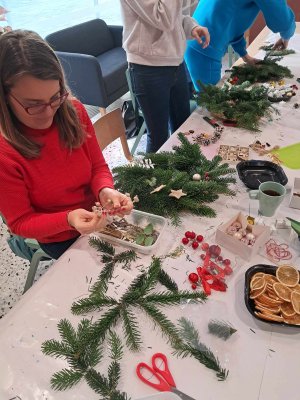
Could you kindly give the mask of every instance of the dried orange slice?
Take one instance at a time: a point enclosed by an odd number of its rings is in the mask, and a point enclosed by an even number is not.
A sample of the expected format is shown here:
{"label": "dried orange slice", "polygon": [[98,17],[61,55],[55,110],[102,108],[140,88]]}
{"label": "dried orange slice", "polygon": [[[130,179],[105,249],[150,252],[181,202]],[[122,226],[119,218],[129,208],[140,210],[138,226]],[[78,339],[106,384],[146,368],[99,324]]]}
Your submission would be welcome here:
{"label": "dried orange slice", "polygon": [[297,284],[296,286],[292,288],[292,290],[297,292],[300,293],[300,284]]}
{"label": "dried orange slice", "polygon": [[285,302],[283,303],[282,303],[280,307],[282,314],[284,318],[286,317],[288,318],[294,316],[296,313],[291,303]]}
{"label": "dried orange slice", "polygon": [[260,296],[265,292],[266,288],[266,284],[264,284],[264,286],[259,289],[252,290],[250,295],[250,299],[254,299]]}
{"label": "dried orange slice", "polygon": [[293,291],[291,294],[291,301],[293,308],[297,314],[300,314],[300,293],[296,291]]}
{"label": "dried orange slice", "polygon": [[283,316],[284,320],[285,323],[289,324],[300,325],[300,315],[298,314],[293,315],[295,316],[287,317]]}
{"label": "dried orange slice", "polygon": [[260,303],[265,305],[266,306],[277,306],[281,304],[282,303],[282,299],[278,300],[273,299],[269,297],[265,294],[263,294],[259,296],[258,295],[257,299]]}
{"label": "dried orange slice", "polygon": [[269,274],[265,274],[264,278],[265,280],[266,281],[272,285],[274,285],[272,284],[279,281],[277,279],[276,276]]}
{"label": "dried orange slice", "polygon": [[257,309],[263,313],[265,313],[278,314],[281,310],[279,306],[275,307],[268,307],[262,306],[258,304],[256,304],[255,307]]}
{"label": "dried orange slice", "polygon": [[276,272],[276,276],[278,280],[280,283],[289,287],[293,287],[297,285],[299,281],[299,273],[297,269],[291,266],[287,265],[282,265],[277,268]]}
{"label": "dried orange slice", "polygon": [[261,289],[265,286],[265,282],[264,277],[258,277],[258,278],[251,280],[250,285],[250,289],[253,290],[257,290]]}
{"label": "dried orange slice", "polygon": [[255,313],[259,318],[270,321],[283,322],[284,322],[284,320],[282,316],[271,314],[265,314],[258,312],[255,311]]}
{"label": "dried orange slice", "polygon": [[288,302],[291,302],[291,298],[292,290],[288,287],[278,282],[273,284],[273,288],[278,297]]}

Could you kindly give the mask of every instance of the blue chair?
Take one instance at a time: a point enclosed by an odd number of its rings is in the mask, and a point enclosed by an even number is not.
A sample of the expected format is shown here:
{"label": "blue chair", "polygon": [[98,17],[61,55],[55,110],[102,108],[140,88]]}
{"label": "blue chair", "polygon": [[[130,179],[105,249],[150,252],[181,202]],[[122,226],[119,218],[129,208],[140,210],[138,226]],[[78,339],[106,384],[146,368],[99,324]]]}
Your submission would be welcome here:
{"label": "blue chair", "polygon": [[123,26],[113,26],[107,25],[102,19],[95,19],[49,34],[45,39],[55,51],[61,62],[65,73],[68,84],[73,93],[82,103],[100,107],[102,113],[106,112],[105,108],[129,91],[125,73],[128,65],[126,58],[126,54],[122,46],[122,38]]}

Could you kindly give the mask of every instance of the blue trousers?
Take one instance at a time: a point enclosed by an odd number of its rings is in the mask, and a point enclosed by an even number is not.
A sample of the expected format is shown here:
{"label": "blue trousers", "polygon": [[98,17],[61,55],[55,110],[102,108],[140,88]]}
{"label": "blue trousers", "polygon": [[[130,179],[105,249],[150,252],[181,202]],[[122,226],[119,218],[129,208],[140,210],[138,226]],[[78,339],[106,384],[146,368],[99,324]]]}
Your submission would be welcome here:
{"label": "blue trousers", "polygon": [[130,63],[129,67],[133,90],[143,114],[147,128],[147,141],[146,152],[155,152],[165,143],[169,136],[169,132],[173,132],[179,128],[185,120],[189,117],[190,113],[189,96],[190,98],[189,90],[185,68],[183,63],[178,66],[162,66],[164,67],[150,66]]}
{"label": "blue trousers", "polygon": [[210,58],[206,56],[201,52],[191,46],[187,46],[185,57],[186,64],[193,82],[195,88],[198,92],[200,89],[200,85],[199,87],[198,80],[205,84],[211,84],[215,85],[221,78],[221,73],[222,65],[221,60],[217,60]]}
{"label": "blue trousers", "polygon": [[79,236],[65,241],[60,242],[46,243],[41,243],[39,242],[40,247],[51,257],[54,259],[58,259],[73,243],[77,240]]}

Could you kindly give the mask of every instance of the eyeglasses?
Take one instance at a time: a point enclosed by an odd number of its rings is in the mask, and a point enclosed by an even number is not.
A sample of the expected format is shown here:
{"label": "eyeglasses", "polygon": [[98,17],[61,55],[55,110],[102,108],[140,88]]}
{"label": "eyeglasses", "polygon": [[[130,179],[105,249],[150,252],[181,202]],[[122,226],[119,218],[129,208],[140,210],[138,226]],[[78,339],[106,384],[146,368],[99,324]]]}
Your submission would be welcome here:
{"label": "eyeglasses", "polygon": [[59,108],[61,105],[67,98],[69,94],[68,92],[67,92],[62,95],[54,99],[47,103],[37,104],[37,105],[25,107],[12,93],[8,94],[21,106],[22,106],[25,111],[30,115],[34,115],[42,113],[46,110],[49,105],[52,109]]}

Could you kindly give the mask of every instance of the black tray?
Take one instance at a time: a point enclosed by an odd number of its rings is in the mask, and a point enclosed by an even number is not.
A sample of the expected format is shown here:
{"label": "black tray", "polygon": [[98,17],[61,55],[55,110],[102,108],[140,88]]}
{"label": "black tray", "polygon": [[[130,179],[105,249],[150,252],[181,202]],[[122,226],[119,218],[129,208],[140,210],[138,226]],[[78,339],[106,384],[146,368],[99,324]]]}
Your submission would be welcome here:
{"label": "black tray", "polygon": [[300,325],[288,324],[283,322],[271,321],[264,320],[258,317],[255,313],[255,305],[254,300],[250,299],[250,283],[252,276],[256,273],[261,272],[270,274],[275,276],[277,267],[275,266],[262,264],[258,264],[251,267],[246,271],[245,276],[245,281],[244,296],[245,304],[248,310],[252,316],[260,321],[264,322],[268,324],[280,325],[286,327],[295,327],[300,328]]}
{"label": "black tray", "polygon": [[278,165],[270,161],[258,160],[251,160],[249,161],[242,161],[238,163],[236,167],[239,177],[245,185],[250,189],[258,189],[259,185],[264,182],[268,181],[272,181],[277,182],[283,185],[287,185],[288,179],[283,169]]}

